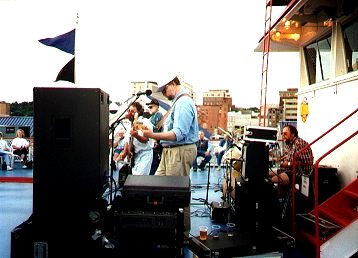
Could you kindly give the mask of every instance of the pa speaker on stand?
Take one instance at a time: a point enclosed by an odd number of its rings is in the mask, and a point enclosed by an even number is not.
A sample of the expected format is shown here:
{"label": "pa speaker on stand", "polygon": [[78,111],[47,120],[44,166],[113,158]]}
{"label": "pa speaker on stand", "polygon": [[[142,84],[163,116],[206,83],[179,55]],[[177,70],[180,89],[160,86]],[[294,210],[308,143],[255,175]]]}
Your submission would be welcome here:
{"label": "pa speaker on stand", "polygon": [[96,88],[38,88],[33,89],[34,103],[34,137],[33,202],[33,219],[37,234],[37,239],[44,241],[48,245],[49,257],[65,255],[64,245],[76,249],[87,239],[88,213],[96,204],[96,199],[100,198],[108,185],[109,165],[109,147],[108,142],[109,120],[109,95],[100,89]]}
{"label": "pa speaker on stand", "polygon": [[245,130],[245,142],[242,149],[242,160],[241,178],[237,181],[235,186],[236,198],[236,215],[239,227],[252,233],[267,232],[271,231],[272,225],[273,205],[274,204],[273,185],[268,181],[269,169],[269,150],[268,143],[276,141],[277,130],[273,128],[247,127]]}

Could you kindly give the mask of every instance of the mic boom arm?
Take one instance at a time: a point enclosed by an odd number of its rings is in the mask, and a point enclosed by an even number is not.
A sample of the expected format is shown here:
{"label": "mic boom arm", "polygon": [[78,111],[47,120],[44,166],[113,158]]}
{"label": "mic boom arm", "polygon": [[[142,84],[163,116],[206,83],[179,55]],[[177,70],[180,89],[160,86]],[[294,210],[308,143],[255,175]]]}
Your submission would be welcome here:
{"label": "mic boom arm", "polygon": [[150,96],[152,93],[153,92],[149,89],[148,89],[144,92],[139,92],[135,94],[137,97],[143,95]]}

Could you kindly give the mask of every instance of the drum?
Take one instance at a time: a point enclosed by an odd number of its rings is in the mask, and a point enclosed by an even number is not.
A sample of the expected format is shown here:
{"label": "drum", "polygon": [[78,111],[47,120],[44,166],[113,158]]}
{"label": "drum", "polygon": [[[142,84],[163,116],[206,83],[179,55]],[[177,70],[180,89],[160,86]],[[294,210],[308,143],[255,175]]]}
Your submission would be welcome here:
{"label": "drum", "polygon": [[241,153],[242,155],[240,148],[239,150],[239,146],[233,145],[232,147],[227,150],[223,156],[223,160],[224,162],[229,161],[232,159],[240,159],[241,157]]}
{"label": "drum", "polygon": [[[241,176],[241,172],[236,170],[232,168],[230,172],[230,168],[228,168],[228,170],[225,176],[224,175],[223,186],[223,196],[226,197],[228,185],[232,186],[231,187],[231,193],[230,195],[232,199],[235,199],[235,185],[236,179],[237,179]],[[231,181],[230,179],[231,177]]]}
{"label": "drum", "polygon": [[228,185],[232,186],[231,187],[231,193],[230,195],[234,200],[235,196],[235,180],[241,176],[241,168],[242,164],[241,157],[241,150],[237,147],[239,146],[233,146],[227,150],[223,156],[224,163],[227,165],[223,183],[223,195],[226,196],[227,192]]}
{"label": "drum", "polygon": [[223,156],[223,160],[229,167],[231,166],[237,171],[241,171],[241,167],[242,163],[241,158],[241,151],[238,147],[238,146],[233,145],[235,146],[233,146],[227,150]]}

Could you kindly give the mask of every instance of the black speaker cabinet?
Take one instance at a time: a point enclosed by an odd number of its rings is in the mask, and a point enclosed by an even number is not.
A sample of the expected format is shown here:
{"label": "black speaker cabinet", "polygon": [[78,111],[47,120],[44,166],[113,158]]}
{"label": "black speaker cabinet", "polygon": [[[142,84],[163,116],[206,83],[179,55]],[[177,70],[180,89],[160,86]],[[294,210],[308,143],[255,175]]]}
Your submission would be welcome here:
{"label": "black speaker cabinet", "polygon": [[33,192],[33,214],[35,219],[50,227],[57,225],[59,231],[64,224],[68,226],[86,220],[88,211],[97,198],[103,194],[107,185],[109,173],[109,147],[108,143],[109,125],[109,95],[98,88],[43,88],[35,87],[33,91],[34,109],[34,143]]}
{"label": "black speaker cabinet", "polygon": [[259,235],[262,233],[266,235],[271,233],[272,227],[279,217],[277,201],[278,199],[277,190],[271,182],[267,181],[258,182],[252,181],[245,181],[241,178],[237,178],[235,186],[235,212],[236,222],[240,229],[247,232],[251,232]]}
{"label": "black speaker cabinet", "polygon": [[268,145],[263,142],[252,142],[248,141],[243,144],[242,156],[243,160],[241,173],[242,177],[245,181],[262,181],[268,177],[269,167],[269,152]]}

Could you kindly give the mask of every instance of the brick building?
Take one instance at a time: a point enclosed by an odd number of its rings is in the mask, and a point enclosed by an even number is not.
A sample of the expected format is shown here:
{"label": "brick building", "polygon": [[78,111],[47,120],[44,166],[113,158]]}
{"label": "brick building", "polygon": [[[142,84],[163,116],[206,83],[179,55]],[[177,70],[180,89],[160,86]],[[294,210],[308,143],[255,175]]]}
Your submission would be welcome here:
{"label": "brick building", "polygon": [[232,98],[228,90],[211,90],[203,93],[203,105],[198,106],[197,110],[198,114],[199,125],[205,124],[207,129],[210,133],[214,133],[214,130],[219,127],[223,128],[223,129],[227,130],[228,118],[228,113],[232,108]]}

